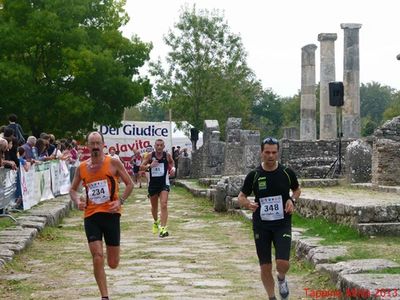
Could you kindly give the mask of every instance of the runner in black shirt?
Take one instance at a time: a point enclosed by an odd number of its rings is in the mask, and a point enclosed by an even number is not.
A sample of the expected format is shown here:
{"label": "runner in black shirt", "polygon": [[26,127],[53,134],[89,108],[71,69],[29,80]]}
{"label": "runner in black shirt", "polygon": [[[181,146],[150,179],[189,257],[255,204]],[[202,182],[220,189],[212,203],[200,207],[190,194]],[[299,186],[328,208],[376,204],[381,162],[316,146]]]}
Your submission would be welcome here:
{"label": "runner in black shirt", "polygon": [[[274,243],[278,284],[280,294],[283,300],[289,296],[289,291],[285,275],[289,268],[289,261],[291,242],[291,215],[294,209],[295,200],[300,196],[301,190],[295,173],[290,169],[278,163],[279,142],[274,138],[269,137],[264,139],[261,145],[261,155],[262,161],[261,165],[246,176],[243,186],[239,195],[239,204],[253,211],[253,228],[256,248],[261,270],[261,278],[270,300],[275,299],[274,280],[272,273],[271,244]],[[255,196],[255,202],[251,202],[246,198],[253,192]],[[290,197],[290,190],[293,192]]]}
{"label": "runner in black shirt", "polygon": [[[155,142],[155,152],[153,152],[145,158],[141,166],[142,171],[150,168],[150,179],[148,189],[151,205],[151,210],[154,221],[153,226],[153,233],[157,233],[159,230],[159,237],[165,237],[169,235],[167,228],[168,211],[167,206],[169,193],[170,189],[169,176],[175,176],[175,171],[174,162],[172,156],[164,151],[165,145],[163,139],[157,139]],[[160,219],[158,219],[158,199],[160,199]]]}

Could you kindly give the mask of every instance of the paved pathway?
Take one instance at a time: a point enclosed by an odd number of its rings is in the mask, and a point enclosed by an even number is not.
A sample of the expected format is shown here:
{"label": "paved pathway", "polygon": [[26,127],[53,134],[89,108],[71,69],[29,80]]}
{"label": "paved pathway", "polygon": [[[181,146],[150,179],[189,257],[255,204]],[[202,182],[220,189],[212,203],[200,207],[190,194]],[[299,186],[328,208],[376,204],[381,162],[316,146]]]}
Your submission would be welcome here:
{"label": "paved pathway", "polygon": [[[194,199],[182,189],[174,188],[171,193],[170,204],[169,237],[161,239],[151,233],[150,205],[146,197],[146,189],[136,189],[125,206],[122,221],[122,250],[120,267],[115,270],[106,269],[111,299],[267,299],[259,277],[259,269],[250,227],[236,216],[215,214],[207,200]],[[98,290],[93,278],[91,261],[82,226],[82,216],[80,212],[73,212],[58,228],[50,230],[39,238],[6,269],[0,272],[0,288],[3,299],[99,299]],[[290,299],[301,299],[304,294],[303,287],[306,279],[300,276],[288,275],[292,295]]]}

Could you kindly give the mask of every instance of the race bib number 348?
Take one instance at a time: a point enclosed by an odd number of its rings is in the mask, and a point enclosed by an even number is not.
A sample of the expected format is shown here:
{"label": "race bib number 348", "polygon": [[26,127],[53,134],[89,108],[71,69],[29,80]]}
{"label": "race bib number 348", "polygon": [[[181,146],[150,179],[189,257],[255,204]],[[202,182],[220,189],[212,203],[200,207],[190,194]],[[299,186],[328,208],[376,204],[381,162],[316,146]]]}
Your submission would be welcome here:
{"label": "race bib number 348", "polygon": [[264,197],[259,199],[260,203],[260,214],[261,220],[266,221],[270,221],[279,220],[284,218],[284,214],[282,197],[283,196],[280,195],[276,196]]}
{"label": "race bib number 348", "polygon": [[110,194],[107,182],[107,180],[102,180],[94,182],[88,184],[89,199],[93,202],[97,204],[100,204],[110,200]]}

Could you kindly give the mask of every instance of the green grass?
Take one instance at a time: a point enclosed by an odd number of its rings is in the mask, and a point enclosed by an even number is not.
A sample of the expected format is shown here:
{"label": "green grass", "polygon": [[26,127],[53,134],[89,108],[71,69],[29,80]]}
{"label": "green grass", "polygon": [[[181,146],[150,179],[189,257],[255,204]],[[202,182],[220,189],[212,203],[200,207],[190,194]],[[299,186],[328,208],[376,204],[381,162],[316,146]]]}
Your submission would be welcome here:
{"label": "green grass", "polygon": [[15,227],[16,227],[17,223],[10,218],[8,217],[1,217],[0,220],[0,230],[2,230],[6,228]]}
{"label": "green grass", "polygon": [[70,239],[66,237],[65,236],[60,228],[56,227],[45,227],[39,234],[37,238],[40,241],[56,241],[60,242],[67,241]]}
{"label": "green grass", "polygon": [[320,217],[311,219],[309,218],[305,218],[295,213],[292,218],[292,226],[297,227],[303,228],[307,229],[304,235],[309,236],[315,236],[323,238],[324,240],[323,244],[336,244],[340,242],[349,241],[363,241],[368,238],[360,235],[355,229],[348,226],[331,222]]}
{"label": "green grass", "polygon": [[380,270],[374,270],[368,271],[365,273],[382,274],[400,274],[400,267],[396,267],[398,268],[388,268]]}
{"label": "green grass", "polygon": [[6,291],[2,291],[6,293],[7,291],[12,292],[10,291],[14,292],[23,297],[23,299],[30,299],[29,296],[35,289],[33,286],[28,283],[25,282],[20,280],[8,280],[7,283]]}

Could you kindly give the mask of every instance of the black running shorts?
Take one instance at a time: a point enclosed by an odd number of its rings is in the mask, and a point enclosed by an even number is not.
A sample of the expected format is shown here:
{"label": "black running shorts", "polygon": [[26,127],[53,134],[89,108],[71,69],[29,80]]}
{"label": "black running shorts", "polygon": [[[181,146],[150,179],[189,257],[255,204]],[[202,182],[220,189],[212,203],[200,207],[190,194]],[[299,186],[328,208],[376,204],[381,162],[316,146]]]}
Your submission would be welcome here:
{"label": "black running shorts", "polygon": [[136,166],[136,164],[133,168],[133,174],[139,174],[139,166]]}
{"label": "black running shorts", "polygon": [[150,197],[155,195],[159,195],[162,191],[166,191],[168,192],[170,191],[170,187],[169,185],[166,185],[162,186],[155,187],[149,186],[148,189],[148,193]]}
{"label": "black running shorts", "polygon": [[291,243],[291,225],[287,225],[282,227],[272,227],[268,230],[264,229],[253,228],[256,248],[257,253],[260,265],[270,263],[272,262],[271,253],[272,242],[275,248],[275,259],[289,260],[290,255]]}
{"label": "black running shorts", "polygon": [[111,246],[120,246],[120,214],[104,213],[95,213],[95,214],[84,219],[84,225],[88,243],[95,241],[101,241],[103,236],[105,241],[106,245]]}

